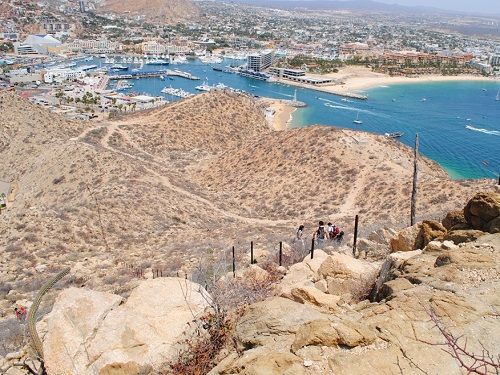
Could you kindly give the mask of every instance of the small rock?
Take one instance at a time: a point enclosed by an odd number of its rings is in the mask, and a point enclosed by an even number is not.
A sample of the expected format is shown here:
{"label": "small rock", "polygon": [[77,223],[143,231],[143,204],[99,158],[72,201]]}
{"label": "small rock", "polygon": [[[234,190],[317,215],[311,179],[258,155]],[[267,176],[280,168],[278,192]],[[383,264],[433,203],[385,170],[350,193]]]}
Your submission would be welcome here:
{"label": "small rock", "polygon": [[314,363],[310,360],[304,360],[304,367],[311,367],[313,364]]}
{"label": "small rock", "polygon": [[46,271],[47,267],[47,265],[41,264],[40,264],[36,266],[35,269],[38,273],[42,273]]}

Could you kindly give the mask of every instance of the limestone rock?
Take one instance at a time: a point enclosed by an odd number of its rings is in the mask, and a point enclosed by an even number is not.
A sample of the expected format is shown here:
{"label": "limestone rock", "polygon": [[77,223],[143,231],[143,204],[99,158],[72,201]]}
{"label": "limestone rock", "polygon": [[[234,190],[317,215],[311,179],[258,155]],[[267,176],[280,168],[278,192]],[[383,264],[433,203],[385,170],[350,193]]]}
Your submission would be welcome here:
{"label": "limestone rock", "polygon": [[464,211],[463,210],[459,210],[455,211],[450,211],[442,221],[442,225],[448,230],[452,230],[455,226],[467,224],[467,222],[464,216]]}
{"label": "limestone rock", "polygon": [[406,251],[410,251],[415,250],[421,248],[420,244],[417,242],[421,227],[421,223],[418,223],[413,226],[404,229],[398,232],[396,236],[391,239],[390,244],[392,252]]}
{"label": "limestone rock", "polygon": [[406,278],[396,278],[396,279],[385,282],[382,286],[377,297],[378,300],[384,299],[388,299],[389,297],[393,297],[400,292],[414,287],[414,285],[409,282]]}
{"label": "limestone rock", "polygon": [[442,239],[444,235],[445,235],[447,231],[445,227],[440,223],[436,221],[423,221],[421,226],[419,235],[417,239],[417,247],[423,249],[427,244],[433,240],[438,239]]}
{"label": "limestone rock", "polygon": [[283,342],[289,342],[289,346],[293,341],[293,336],[300,326],[311,321],[321,319],[325,319],[329,316],[321,312],[309,305],[299,303],[280,297],[275,297],[252,305],[239,321],[236,327],[235,339],[239,348],[249,348],[267,345],[271,347],[278,342],[278,347],[283,348]]}
{"label": "limestone rock", "polygon": [[73,373],[84,374],[107,373],[111,375],[116,368],[118,373],[133,374],[134,369],[149,365],[157,365],[175,356],[177,349],[175,345],[181,340],[190,322],[207,308],[208,304],[202,294],[206,292],[198,285],[184,279],[176,278],[159,278],[144,281],[133,291],[127,301],[121,305],[122,298],[113,294],[73,288],[67,289],[60,293],[47,320],[48,329],[43,341],[46,365],[49,374],[60,375]]}
{"label": "limestone rock", "polygon": [[300,303],[308,303],[320,307],[331,310],[337,310],[338,308],[337,304],[340,300],[340,297],[335,295],[327,294],[319,290],[315,287],[310,287],[305,286],[292,289],[291,293],[292,299]]}
{"label": "limestone rock", "polygon": [[482,236],[487,233],[477,230],[454,230],[449,232],[448,232],[444,238],[446,240],[447,240],[451,241],[457,245],[463,243],[471,242],[476,240]]}
{"label": "limestone rock", "polygon": [[500,215],[500,193],[494,192],[487,193],[483,192],[475,195],[468,203],[464,209],[464,216],[468,224],[474,229],[485,231],[488,223],[489,223]]}
{"label": "limestone rock", "polygon": [[308,266],[302,262],[293,265],[290,267],[288,272],[283,278],[280,283],[276,287],[276,294],[283,297],[287,298],[291,298],[291,290],[296,287],[301,286],[312,286],[314,285],[313,281],[317,280],[317,276]]}
{"label": "limestone rock", "polygon": [[357,322],[352,321],[346,322],[333,322],[326,320],[315,320],[301,326],[297,332],[291,349],[295,352],[305,346],[313,345],[316,346],[345,346],[351,348],[358,346],[363,346],[371,344],[376,340],[376,336],[372,330],[365,326]]}
{"label": "limestone rock", "polygon": [[228,363],[222,363],[218,366],[208,373],[208,375],[231,375],[235,374],[244,375],[306,375],[307,373],[302,364],[302,359],[290,352],[281,352],[267,349],[262,347],[258,347],[247,351],[240,357]]}
{"label": "limestone rock", "polygon": [[390,228],[382,228],[377,230],[370,233],[368,237],[369,240],[383,245],[389,245],[392,238],[397,235],[397,233],[394,229]]}

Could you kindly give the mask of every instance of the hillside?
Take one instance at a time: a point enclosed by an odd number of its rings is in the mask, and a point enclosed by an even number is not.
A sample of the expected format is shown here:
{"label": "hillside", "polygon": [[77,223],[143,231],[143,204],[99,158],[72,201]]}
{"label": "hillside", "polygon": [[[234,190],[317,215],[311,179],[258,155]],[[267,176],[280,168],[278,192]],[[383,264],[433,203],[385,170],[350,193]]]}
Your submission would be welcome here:
{"label": "hillside", "polygon": [[[324,218],[335,218],[341,220],[359,214],[365,223],[403,223],[408,219],[413,165],[413,151],[399,142],[372,134],[319,126],[264,134],[250,144],[224,153],[203,165],[190,169],[192,179],[224,201],[229,208],[249,211],[255,215],[273,218],[302,219],[315,221]],[[478,189],[492,184],[486,181],[452,181],[441,168],[428,159],[420,158],[420,193],[418,201],[418,213],[424,216],[438,216],[462,203]]]}
{"label": "hillside", "polygon": [[101,11],[133,16],[143,16],[146,20],[154,22],[172,24],[191,19],[197,17],[199,13],[198,7],[190,0],[104,0],[99,8]]}
{"label": "hillside", "polygon": [[[12,192],[6,209],[0,215],[0,317],[9,314],[15,301],[29,301],[44,280],[65,266],[73,268],[69,284],[127,295],[138,282],[135,271],[148,272],[158,268],[170,276],[181,268],[190,269],[208,254],[236,245],[242,257],[252,240],[259,249],[274,248],[279,240],[288,240],[299,223],[305,223],[307,236],[312,232],[318,219],[334,220],[342,226],[350,238],[353,215],[361,214],[361,231],[395,222],[399,228],[407,222],[408,211],[411,152],[407,147],[374,135],[319,127],[277,132],[269,130],[262,112],[249,97],[225,92],[214,92],[193,97],[150,112],[137,114],[112,121],[94,123],[69,122],[27,102],[12,93],[1,93],[0,100],[1,119],[0,124],[0,179],[11,183]],[[492,181],[452,181],[433,163],[423,159],[419,209],[419,216],[442,213],[462,204],[476,191],[489,189]]]}

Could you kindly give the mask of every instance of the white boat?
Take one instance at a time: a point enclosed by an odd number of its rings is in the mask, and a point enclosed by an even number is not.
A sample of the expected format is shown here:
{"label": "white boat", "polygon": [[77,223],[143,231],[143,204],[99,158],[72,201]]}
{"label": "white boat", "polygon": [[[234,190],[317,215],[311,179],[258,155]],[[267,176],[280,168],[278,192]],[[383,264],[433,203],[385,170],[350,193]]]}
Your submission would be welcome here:
{"label": "white boat", "polygon": [[168,65],[170,62],[166,60],[158,59],[153,59],[155,60],[150,60],[145,63],[145,64],[150,65]]}
{"label": "white boat", "polygon": [[162,75],[161,74],[159,78],[162,80],[163,80],[166,78]]}
{"label": "white boat", "polygon": [[121,71],[128,70],[128,67],[123,65],[116,64],[110,67],[112,68],[109,69],[116,71]]}
{"label": "white boat", "polygon": [[404,135],[404,133],[402,132],[394,132],[390,133],[385,133],[385,136],[389,138],[398,138]]}
{"label": "white boat", "polygon": [[196,90],[201,91],[208,92],[212,90],[212,88],[213,87],[209,86],[206,82],[201,85],[195,87]]}
{"label": "white boat", "polygon": [[359,119],[359,110],[357,114],[356,120],[353,121],[353,123],[357,124],[361,124],[364,123],[360,120]]}

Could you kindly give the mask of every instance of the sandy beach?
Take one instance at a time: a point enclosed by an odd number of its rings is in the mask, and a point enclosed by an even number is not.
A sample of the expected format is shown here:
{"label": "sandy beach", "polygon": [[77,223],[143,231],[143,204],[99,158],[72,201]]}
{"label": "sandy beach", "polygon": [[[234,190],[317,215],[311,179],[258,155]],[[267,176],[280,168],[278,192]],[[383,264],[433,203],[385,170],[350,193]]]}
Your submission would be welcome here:
{"label": "sandy beach", "polygon": [[324,75],[309,75],[324,78],[326,77],[334,79],[337,83],[329,85],[316,86],[299,83],[284,79],[279,82],[295,86],[302,87],[319,91],[348,96],[356,96],[363,93],[364,90],[379,86],[385,86],[393,84],[456,81],[490,81],[495,79],[492,78],[474,75],[445,76],[437,75],[424,75],[415,77],[397,76],[390,76],[385,74],[373,72],[370,68],[355,66],[351,66],[340,69],[338,73],[331,73]]}
{"label": "sandy beach", "polygon": [[268,120],[272,129],[276,131],[285,130],[292,119],[292,115],[296,110],[297,108],[290,105],[283,101],[278,99],[265,98],[261,99],[261,103],[267,108],[271,108],[274,110],[274,114],[270,114]]}

